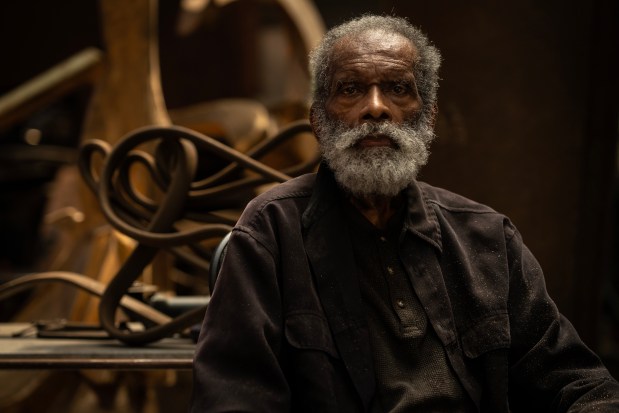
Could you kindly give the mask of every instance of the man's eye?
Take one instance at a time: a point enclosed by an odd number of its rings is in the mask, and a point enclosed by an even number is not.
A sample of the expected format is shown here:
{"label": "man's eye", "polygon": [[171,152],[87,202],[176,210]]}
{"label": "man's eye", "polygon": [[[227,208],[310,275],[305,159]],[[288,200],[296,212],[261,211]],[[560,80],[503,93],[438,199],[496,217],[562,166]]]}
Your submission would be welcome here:
{"label": "man's eye", "polygon": [[356,94],[359,90],[359,88],[355,85],[345,85],[340,88],[340,93],[344,95],[348,96]]}
{"label": "man's eye", "polygon": [[406,85],[402,84],[394,84],[391,89],[392,93],[396,94],[397,95],[403,95],[407,93],[408,93],[409,88]]}
{"label": "man's eye", "polygon": [[358,84],[352,83],[340,83],[337,87],[337,93],[344,96],[353,96],[357,94],[361,91],[361,89]]}

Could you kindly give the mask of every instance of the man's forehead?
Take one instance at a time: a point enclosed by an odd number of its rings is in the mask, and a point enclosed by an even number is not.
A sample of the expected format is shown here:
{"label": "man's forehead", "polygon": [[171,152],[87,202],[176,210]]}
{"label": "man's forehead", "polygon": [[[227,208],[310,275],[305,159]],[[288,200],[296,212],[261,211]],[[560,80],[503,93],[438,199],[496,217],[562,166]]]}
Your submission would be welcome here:
{"label": "man's forehead", "polygon": [[344,36],[335,43],[332,49],[332,59],[335,63],[340,59],[354,58],[357,56],[370,55],[374,54],[379,55],[397,55],[404,59],[410,60],[411,66],[415,61],[418,54],[418,50],[412,41],[400,33],[381,29],[370,29],[365,31]]}

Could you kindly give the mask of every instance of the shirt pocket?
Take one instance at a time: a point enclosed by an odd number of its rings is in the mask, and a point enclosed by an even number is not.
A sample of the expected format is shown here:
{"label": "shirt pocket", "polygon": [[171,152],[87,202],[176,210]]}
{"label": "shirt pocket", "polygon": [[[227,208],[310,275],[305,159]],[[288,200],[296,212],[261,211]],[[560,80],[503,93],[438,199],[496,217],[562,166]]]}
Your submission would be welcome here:
{"label": "shirt pocket", "polygon": [[502,312],[489,315],[478,320],[461,334],[461,342],[464,355],[469,358],[473,359],[491,351],[499,349],[506,349],[510,347],[511,340],[510,335],[508,314]]}
{"label": "shirt pocket", "polygon": [[323,316],[312,313],[294,313],[286,315],[285,320],[285,336],[289,344],[293,347],[302,350],[314,350],[323,352],[334,358],[340,358],[336,348],[327,321]]}

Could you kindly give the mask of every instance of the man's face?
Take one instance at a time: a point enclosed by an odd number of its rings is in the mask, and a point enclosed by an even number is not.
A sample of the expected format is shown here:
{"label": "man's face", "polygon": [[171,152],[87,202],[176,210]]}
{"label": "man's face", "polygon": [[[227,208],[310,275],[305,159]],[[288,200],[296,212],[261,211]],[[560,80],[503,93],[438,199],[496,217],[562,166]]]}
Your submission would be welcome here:
{"label": "man's face", "polygon": [[[413,69],[416,51],[409,40],[400,35],[378,31],[370,31],[354,37],[341,39],[335,46],[332,53],[333,65],[328,97],[325,108],[330,118],[341,121],[352,128],[366,122],[375,122],[390,121],[396,124],[413,121],[421,109],[423,103],[418,94]],[[386,142],[367,140],[359,144],[371,146],[385,144]]]}
{"label": "man's face", "polygon": [[395,196],[411,183],[428,158],[428,146],[433,138],[432,120],[422,114],[422,102],[417,90],[413,67],[417,51],[408,39],[400,35],[374,30],[340,40],[333,48],[329,94],[324,108],[314,107],[312,119],[320,144],[323,157],[334,172],[337,181],[356,196]]}

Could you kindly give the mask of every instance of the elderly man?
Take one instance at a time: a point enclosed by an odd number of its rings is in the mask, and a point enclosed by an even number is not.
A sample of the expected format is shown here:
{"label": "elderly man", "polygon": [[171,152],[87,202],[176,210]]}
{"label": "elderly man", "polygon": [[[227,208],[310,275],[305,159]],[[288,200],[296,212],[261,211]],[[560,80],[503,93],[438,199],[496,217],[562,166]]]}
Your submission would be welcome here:
{"label": "elderly man", "polygon": [[193,412],[548,412],[619,411],[619,386],[560,313],[546,292],[542,271],[510,220],[486,206],[415,180],[418,171],[427,161],[436,112],[436,95],[440,55],[421,32],[402,18],[365,16],[330,30],[311,57],[314,90],[311,120],[324,160],[317,174],[301,176],[262,194],[249,204],[232,233],[227,252],[204,322],[195,358]]}

